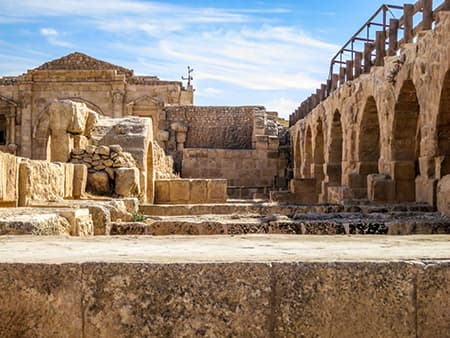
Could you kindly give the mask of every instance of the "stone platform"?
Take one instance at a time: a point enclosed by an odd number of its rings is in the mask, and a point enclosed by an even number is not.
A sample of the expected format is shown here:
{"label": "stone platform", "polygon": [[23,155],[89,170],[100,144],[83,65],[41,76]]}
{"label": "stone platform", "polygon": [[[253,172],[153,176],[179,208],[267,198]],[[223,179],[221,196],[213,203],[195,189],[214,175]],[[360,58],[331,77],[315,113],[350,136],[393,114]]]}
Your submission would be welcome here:
{"label": "stone platform", "polygon": [[0,237],[0,333],[1,337],[32,336],[59,337],[173,337],[188,336],[227,337],[450,337],[450,236],[313,236],[252,235],[244,236],[149,237],[145,236],[99,237],[94,238],[9,236]]}

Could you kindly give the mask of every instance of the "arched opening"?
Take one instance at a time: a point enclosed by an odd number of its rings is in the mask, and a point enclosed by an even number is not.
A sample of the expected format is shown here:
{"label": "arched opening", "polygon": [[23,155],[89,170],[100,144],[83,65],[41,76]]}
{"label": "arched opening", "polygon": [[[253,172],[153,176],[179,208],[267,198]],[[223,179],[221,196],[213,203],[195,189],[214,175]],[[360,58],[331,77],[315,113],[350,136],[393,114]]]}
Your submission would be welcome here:
{"label": "arched opening", "polygon": [[327,170],[328,181],[330,186],[340,185],[342,177],[342,165],[343,143],[342,127],[341,120],[341,114],[337,109],[334,114],[331,126],[330,137],[330,143],[328,159]]}
{"label": "arched opening", "polygon": [[311,128],[308,126],[306,134],[305,143],[304,159],[303,172],[303,177],[308,178],[312,176],[311,167],[313,161],[312,150],[312,135]]}
{"label": "arched opening", "polygon": [[437,137],[439,154],[437,154],[441,157],[440,168],[440,178],[450,174],[450,69],[446,74],[444,81],[443,86],[441,93],[437,123]]}
{"label": "arched opening", "polygon": [[151,203],[152,204],[154,202],[155,186],[154,172],[153,157],[153,143],[149,141],[147,153],[146,170],[146,187],[143,187],[143,189],[146,188],[146,199],[147,203]]}
{"label": "arched opening", "polygon": [[392,171],[396,186],[396,196],[398,201],[415,201],[415,179],[419,172],[418,167],[418,162],[420,142],[420,129],[418,121],[420,109],[416,93],[415,87],[412,81],[408,80],[402,86],[395,108],[394,125],[393,124],[392,154],[393,166]]}
{"label": "arched opening", "polygon": [[7,122],[5,115],[1,114],[0,115],[0,145],[6,145],[8,137],[7,130],[8,129]]}
{"label": "arched opening", "polygon": [[294,139],[294,178],[300,178],[301,176],[301,166],[302,162],[301,151],[301,135],[300,131],[298,131],[295,138]]}
{"label": "arched opening", "polygon": [[323,128],[322,121],[319,119],[317,124],[315,136],[314,141],[314,172],[313,174],[314,178],[319,179],[323,179],[324,175],[323,171],[324,157],[324,145]]}
{"label": "arched opening", "polygon": [[370,167],[369,173],[378,173],[378,162],[380,155],[380,129],[378,116],[378,112],[375,100],[372,96],[367,99],[363,112],[361,120],[359,143],[358,144],[358,160],[366,167]]}

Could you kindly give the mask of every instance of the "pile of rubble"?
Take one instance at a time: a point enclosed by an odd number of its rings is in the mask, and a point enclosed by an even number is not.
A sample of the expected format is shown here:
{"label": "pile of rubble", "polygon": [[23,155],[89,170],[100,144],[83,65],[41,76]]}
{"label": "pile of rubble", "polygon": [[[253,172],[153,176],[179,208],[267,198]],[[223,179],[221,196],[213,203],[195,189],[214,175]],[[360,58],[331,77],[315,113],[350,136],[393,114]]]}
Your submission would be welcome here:
{"label": "pile of rubble", "polygon": [[140,191],[139,186],[139,172],[135,161],[130,153],[124,152],[120,145],[101,146],[87,145],[86,149],[74,148],[70,155],[70,162],[76,164],[83,164],[87,166],[88,170],[87,191],[94,194],[109,196],[116,195],[125,197],[138,195]]}

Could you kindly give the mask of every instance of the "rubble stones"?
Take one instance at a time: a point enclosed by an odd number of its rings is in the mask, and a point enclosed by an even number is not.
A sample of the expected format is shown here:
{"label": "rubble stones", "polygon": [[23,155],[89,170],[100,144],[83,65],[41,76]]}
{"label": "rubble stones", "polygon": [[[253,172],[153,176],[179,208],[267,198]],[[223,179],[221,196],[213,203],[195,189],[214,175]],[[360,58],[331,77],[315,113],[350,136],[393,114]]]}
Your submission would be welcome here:
{"label": "rubble stones", "polygon": [[[70,163],[83,164],[89,169],[88,176],[87,191],[93,194],[110,196],[114,193],[120,196],[124,196],[129,197],[138,195],[140,190],[139,177],[139,171],[136,167],[136,163],[131,153],[123,152],[121,145],[101,146],[88,145],[85,149],[76,148],[72,150],[70,158]],[[118,176],[116,171],[122,171]],[[131,169],[130,171],[121,169]],[[134,173],[137,171],[136,176]],[[122,182],[119,180],[125,180]]]}
{"label": "rubble stones", "polygon": [[109,147],[112,152],[119,153],[123,152],[123,150],[121,146],[119,145],[110,145]]}
{"label": "rubble stones", "polygon": [[101,155],[109,156],[110,154],[110,148],[106,146],[100,146],[96,148],[95,153]]}

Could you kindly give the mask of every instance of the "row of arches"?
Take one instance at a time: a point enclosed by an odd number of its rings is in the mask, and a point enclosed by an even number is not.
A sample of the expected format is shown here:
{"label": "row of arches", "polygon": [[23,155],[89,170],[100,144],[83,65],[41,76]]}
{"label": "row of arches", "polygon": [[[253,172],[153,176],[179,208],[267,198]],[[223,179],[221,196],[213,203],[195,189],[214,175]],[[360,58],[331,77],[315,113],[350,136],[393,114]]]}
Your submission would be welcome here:
{"label": "row of arches", "polygon": [[[326,201],[327,191],[331,187],[346,187],[350,189],[354,198],[368,198],[368,175],[384,174],[393,186],[395,201],[411,201],[420,200],[416,193],[417,178],[422,177],[428,180],[438,180],[450,173],[450,69],[445,75],[439,98],[439,105],[437,114],[424,113],[421,109],[416,88],[413,81],[409,79],[402,83],[392,111],[383,108],[383,116],[380,115],[380,107],[384,101],[369,95],[360,106],[355,118],[350,121],[349,116],[343,116],[340,109],[326,110],[321,114],[316,114],[316,119],[307,121],[297,127],[294,139],[294,178],[301,179],[313,178],[317,180],[317,193],[322,195],[322,201]],[[424,144],[427,149],[420,149]],[[430,116],[435,116],[432,122]]]}

